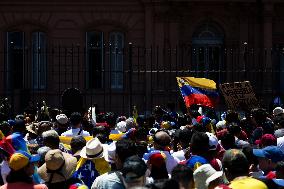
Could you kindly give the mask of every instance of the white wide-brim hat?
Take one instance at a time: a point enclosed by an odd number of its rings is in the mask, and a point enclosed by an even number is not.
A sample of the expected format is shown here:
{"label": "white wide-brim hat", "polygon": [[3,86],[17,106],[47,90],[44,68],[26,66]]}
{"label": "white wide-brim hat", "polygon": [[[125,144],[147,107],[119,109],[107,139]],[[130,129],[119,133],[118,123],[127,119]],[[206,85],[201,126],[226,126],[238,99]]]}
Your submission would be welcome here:
{"label": "white wide-brim hat", "polygon": [[87,142],[85,147],[81,150],[80,155],[82,157],[88,159],[96,159],[104,157],[106,153],[106,151],[104,147],[101,143],[98,138],[93,138]]}

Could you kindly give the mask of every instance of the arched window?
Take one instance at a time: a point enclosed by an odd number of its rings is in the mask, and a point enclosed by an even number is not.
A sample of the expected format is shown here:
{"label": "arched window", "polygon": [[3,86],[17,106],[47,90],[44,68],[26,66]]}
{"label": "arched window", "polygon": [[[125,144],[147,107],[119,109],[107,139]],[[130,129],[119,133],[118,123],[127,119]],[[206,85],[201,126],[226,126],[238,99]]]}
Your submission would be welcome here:
{"label": "arched window", "polygon": [[196,70],[196,76],[200,77],[204,77],[212,79],[216,82],[220,82],[224,79],[222,73],[225,69],[225,66],[223,64],[223,50],[222,52],[224,41],[224,33],[220,27],[216,24],[211,22],[205,22],[198,27],[195,31],[192,37],[192,46],[193,44],[192,53],[192,61],[193,59],[192,70]]}
{"label": "arched window", "polygon": [[124,37],[123,33],[119,32],[111,32],[109,36],[109,40],[111,45],[110,69],[111,67],[111,88],[114,89],[122,89],[123,87],[123,63],[124,65],[123,58],[124,38]]}

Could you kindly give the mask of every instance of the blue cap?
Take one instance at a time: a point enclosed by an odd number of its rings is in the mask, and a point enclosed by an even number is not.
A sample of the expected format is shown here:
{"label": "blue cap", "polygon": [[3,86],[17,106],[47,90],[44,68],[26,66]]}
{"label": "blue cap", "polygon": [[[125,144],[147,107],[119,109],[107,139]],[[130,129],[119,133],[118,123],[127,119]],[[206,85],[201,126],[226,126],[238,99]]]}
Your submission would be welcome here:
{"label": "blue cap", "polygon": [[279,186],[284,187],[284,179],[272,179],[274,183],[278,185]]}
{"label": "blue cap", "polygon": [[284,154],[280,149],[279,147],[275,146],[268,146],[262,149],[253,149],[253,154],[258,157],[270,159],[272,162],[276,163],[280,161],[284,160]]}

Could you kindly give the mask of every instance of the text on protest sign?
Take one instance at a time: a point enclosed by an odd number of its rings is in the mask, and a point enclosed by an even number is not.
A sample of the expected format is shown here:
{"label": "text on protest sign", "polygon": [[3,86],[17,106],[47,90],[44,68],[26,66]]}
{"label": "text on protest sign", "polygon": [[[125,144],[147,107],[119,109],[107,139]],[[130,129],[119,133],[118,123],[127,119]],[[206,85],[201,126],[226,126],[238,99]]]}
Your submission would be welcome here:
{"label": "text on protest sign", "polygon": [[228,107],[228,108],[233,109],[242,109],[253,108],[258,107],[258,102],[256,98],[252,87],[249,81],[243,81],[245,82],[240,82],[228,83],[220,84],[220,89],[222,93],[223,94]]}

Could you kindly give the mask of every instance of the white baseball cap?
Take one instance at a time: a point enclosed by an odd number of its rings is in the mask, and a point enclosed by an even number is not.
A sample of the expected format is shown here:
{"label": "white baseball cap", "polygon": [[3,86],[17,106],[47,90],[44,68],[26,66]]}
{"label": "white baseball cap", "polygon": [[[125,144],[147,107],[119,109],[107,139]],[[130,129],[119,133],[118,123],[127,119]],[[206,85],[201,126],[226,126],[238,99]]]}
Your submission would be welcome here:
{"label": "white baseball cap", "polygon": [[216,150],[218,146],[219,142],[218,144],[218,139],[217,138],[214,134],[207,132],[206,133],[209,139],[209,149],[212,150]]}

